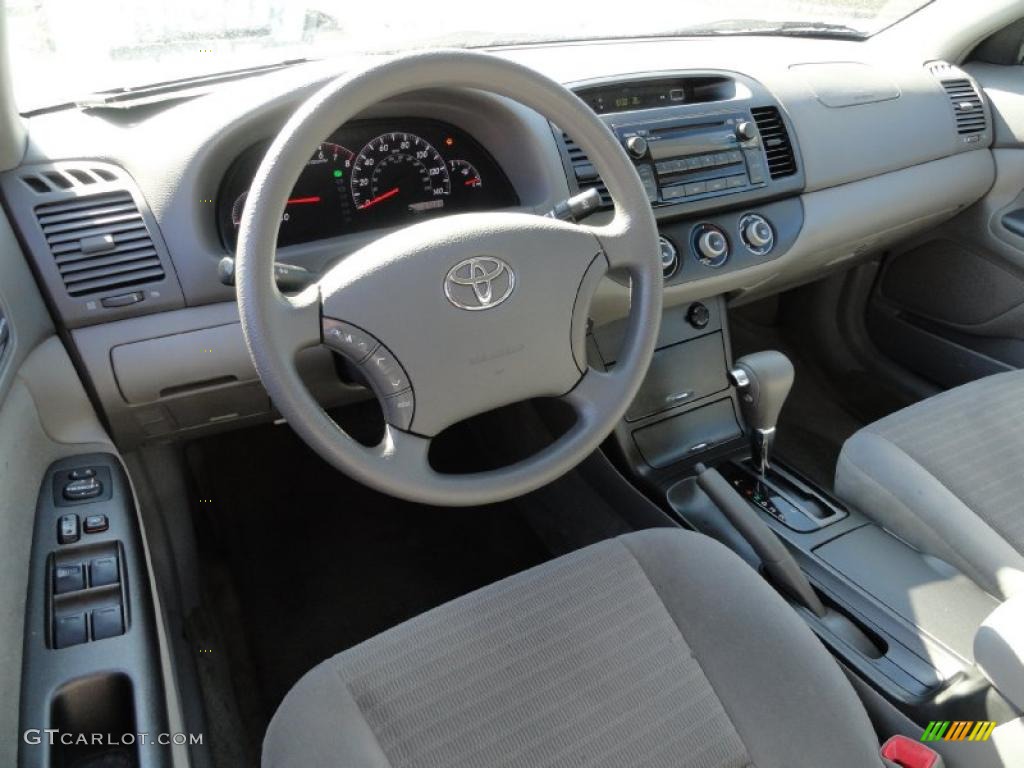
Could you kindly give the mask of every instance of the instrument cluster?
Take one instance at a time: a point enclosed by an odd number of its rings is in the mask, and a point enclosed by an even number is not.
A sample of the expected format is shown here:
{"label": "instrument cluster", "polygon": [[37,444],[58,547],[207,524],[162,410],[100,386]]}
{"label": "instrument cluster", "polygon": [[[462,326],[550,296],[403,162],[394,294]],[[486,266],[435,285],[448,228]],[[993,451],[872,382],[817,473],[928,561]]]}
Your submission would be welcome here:
{"label": "instrument cluster", "polygon": [[[482,146],[462,130],[438,121],[411,118],[394,120],[372,120],[349,123],[334,133],[317,147],[298,180],[284,210],[278,236],[278,247],[285,246],[372,229],[410,224],[425,217],[516,206],[519,201],[506,175]],[[245,150],[232,165],[224,180],[218,200],[219,227],[226,247],[233,252],[250,184],[270,142],[263,142]]]}

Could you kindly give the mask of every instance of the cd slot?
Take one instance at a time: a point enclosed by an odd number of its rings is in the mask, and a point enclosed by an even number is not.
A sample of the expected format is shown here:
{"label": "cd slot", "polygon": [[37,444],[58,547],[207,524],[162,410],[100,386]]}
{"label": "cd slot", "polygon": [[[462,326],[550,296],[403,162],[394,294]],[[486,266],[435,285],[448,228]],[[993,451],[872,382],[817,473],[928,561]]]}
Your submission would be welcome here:
{"label": "cd slot", "polygon": [[699,154],[723,151],[738,145],[731,131],[719,129],[707,131],[680,133],[650,139],[650,151],[653,159],[658,160],[686,155]]}
{"label": "cd slot", "polygon": [[725,128],[725,123],[721,121],[701,123],[672,124],[662,127],[651,127],[648,133],[652,136],[691,135],[696,132],[707,132],[711,130],[721,130]]}

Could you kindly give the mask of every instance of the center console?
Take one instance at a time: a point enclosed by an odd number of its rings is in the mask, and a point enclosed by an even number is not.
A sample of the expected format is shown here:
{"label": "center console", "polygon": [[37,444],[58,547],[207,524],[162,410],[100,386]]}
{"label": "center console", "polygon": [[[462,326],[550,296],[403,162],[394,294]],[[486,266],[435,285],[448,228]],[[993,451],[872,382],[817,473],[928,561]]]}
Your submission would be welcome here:
{"label": "center console", "polygon": [[[922,728],[931,720],[1009,721],[1019,716],[1018,707],[1003,697],[980,671],[974,659],[974,641],[979,628],[1000,603],[951,566],[919,552],[773,458],[765,471],[751,461],[751,433],[774,430],[774,422],[757,425],[757,414],[751,415],[749,385],[735,374],[750,357],[732,362],[725,302],[718,298],[667,309],[657,351],[646,381],[615,434],[615,444],[628,472],[680,522],[721,541],[771,580],[842,664],[869,684],[891,706]],[[719,498],[713,501],[700,477],[709,469],[721,478],[721,485],[755,525],[734,525]],[[592,354],[613,367],[621,329],[614,324],[591,331]],[[781,541],[785,557],[764,559]],[[792,562],[792,572],[778,567],[784,559]],[[762,371],[763,392],[768,391],[767,374]],[[791,587],[801,581],[807,593]]]}

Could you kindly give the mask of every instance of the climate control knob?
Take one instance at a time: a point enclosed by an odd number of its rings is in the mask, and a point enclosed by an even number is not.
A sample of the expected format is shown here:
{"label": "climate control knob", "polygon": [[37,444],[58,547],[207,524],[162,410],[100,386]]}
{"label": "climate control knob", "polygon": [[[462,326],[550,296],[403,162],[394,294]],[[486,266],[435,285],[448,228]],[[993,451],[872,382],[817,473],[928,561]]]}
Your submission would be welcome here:
{"label": "climate control knob", "polygon": [[739,227],[741,238],[748,249],[758,255],[765,255],[773,248],[775,235],[770,223],[763,217],[757,214],[747,214],[739,221]]}
{"label": "climate control knob", "polygon": [[695,228],[693,238],[694,249],[698,261],[706,266],[713,267],[721,267],[729,257],[729,242],[724,232],[716,226],[708,224],[701,224]]}
{"label": "climate control knob", "polygon": [[670,240],[663,236],[659,236],[659,240],[660,254],[664,278],[669,279],[674,275],[679,265],[678,258],[678,253],[674,244]]}

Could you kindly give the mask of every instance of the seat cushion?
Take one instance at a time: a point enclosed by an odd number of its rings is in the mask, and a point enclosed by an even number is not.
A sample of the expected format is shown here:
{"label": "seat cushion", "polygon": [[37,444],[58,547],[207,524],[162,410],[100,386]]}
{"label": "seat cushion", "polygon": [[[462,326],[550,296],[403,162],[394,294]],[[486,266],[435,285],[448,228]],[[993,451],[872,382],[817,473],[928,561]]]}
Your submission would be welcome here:
{"label": "seat cushion", "polygon": [[991,376],[948,391],[901,410],[857,432],[845,444],[837,464],[835,490],[841,498],[917,548],[951,563],[993,594],[1004,599],[1024,591],[1024,370]]}
{"label": "seat cushion", "polygon": [[661,528],[600,543],[512,577],[429,612],[320,664],[300,680],[281,704],[264,741],[263,766],[543,766],[547,765],[790,768],[795,765],[880,766],[875,737],[862,707],[837,665],[799,618],[753,570],[721,545],[699,534]]}

